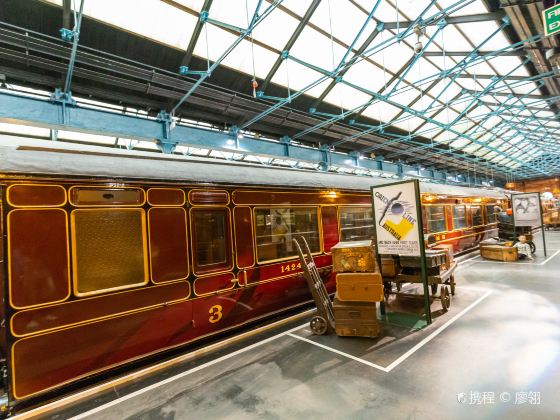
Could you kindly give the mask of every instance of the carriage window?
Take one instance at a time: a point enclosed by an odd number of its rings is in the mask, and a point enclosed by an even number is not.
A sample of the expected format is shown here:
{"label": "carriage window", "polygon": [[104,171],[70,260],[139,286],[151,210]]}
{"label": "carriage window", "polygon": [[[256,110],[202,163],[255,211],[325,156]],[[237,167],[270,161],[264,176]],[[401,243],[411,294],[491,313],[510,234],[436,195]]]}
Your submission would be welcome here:
{"label": "carriage window", "polygon": [[480,206],[471,206],[470,208],[471,216],[472,226],[476,226],[483,225],[482,207]]}
{"label": "carriage window", "polygon": [[257,249],[257,254],[259,262],[276,260],[288,258],[297,256],[297,252],[294,247],[292,241],[295,235],[301,235],[305,237],[312,253],[320,252],[317,208],[291,208],[255,209],[255,229]]}
{"label": "carriage window", "polygon": [[426,216],[427,224],[428,228],[428,232],[433,233],[441,232],[446,231],[446,224],[445,217],[444,206],[425,206],[424,208]]}
{"label": "carriage window", "polygon": [[231,268],[232,256],[231,258],[229,216],[227,209],[192,209],[192,219],[194,240],[193,245],[195,258],[194,265],[196,273],[203,272],[221,271]]}
{"label": "carriage window", "polygon": [[497,215],[500,211],[499,207],[496,204],[486,205],[488,223],[493,223],[497,222]]}
{"label": "carriage window", "polygon": [[454,206],[452,210],[453,218],[453,225],[454,229],[458,229],[467,227],[466,218],[466,209],[464,205],[460,205],[458,206]]}
{"label": "carriage window", "polygon": [[374,234],[372,211],[370,207],[340,207],[339,211],[340,227],[340,241],[358,241],[372,239]]}

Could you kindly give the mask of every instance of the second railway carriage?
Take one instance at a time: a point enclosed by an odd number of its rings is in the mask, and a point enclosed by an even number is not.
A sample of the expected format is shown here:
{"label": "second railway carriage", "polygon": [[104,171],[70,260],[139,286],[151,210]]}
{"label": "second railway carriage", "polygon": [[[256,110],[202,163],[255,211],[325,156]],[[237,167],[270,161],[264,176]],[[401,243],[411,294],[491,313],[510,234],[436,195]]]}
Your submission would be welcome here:
{"label": "second railway carriage", "polygon": [[[2,331],[1,349],[7,376],[5,390],[13,406],[65,392],[77,382],[162,351],[187,344],[308,302],[310,298],[291,240],[295,234],[306,237],[328,289],[334,291],[330,250],[336,242],[372,238],[369,186],[389,180],[248,165],[83,146],[4,138],[0,152],[2,239]],[[456,252],[471,248],[482,239],[495,234],[495,210],[506,198],[502,191],[421,183],[427,244],[452,243]]]}

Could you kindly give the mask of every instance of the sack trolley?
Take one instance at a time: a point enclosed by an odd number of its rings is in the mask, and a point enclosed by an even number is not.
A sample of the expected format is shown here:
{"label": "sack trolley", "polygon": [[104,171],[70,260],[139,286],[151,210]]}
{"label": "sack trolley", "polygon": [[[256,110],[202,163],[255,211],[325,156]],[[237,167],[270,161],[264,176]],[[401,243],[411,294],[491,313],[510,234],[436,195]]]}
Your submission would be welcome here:
{"label": "sack trolley", "polygon": [[[303,235],[292,239],[299,256],[303,273],[317,308],[317,314],[310,320],[310,328],[313,334],[322,335],[333,332],[335,324],[333,306],[328,293],[315,265],[312,255],[307,242]],[[304,249],[305,253],[301,250]]]}

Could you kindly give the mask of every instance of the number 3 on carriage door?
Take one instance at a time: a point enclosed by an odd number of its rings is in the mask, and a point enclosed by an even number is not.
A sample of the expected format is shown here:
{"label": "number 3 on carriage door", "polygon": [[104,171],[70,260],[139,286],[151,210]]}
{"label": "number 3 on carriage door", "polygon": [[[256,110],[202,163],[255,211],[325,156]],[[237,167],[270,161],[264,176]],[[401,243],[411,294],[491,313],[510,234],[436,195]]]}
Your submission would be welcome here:
{"label": "number 3 on carriage door", "polygon": [[222,316],[223,316],[222,309],[223,309],[221,305],[213,305],[209,310],[209,314],[211,315],[209,318],[209,322],[212,323],[216,323],[221,320]]}

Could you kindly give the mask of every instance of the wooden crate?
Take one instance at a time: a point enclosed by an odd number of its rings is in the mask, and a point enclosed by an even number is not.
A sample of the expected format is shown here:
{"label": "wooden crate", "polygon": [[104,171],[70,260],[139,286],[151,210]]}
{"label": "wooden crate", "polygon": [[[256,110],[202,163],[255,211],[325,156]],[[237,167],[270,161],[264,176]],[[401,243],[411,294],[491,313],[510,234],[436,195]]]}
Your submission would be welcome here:
{"label": "wooden crate", "polygon": [[381,256],[381,272],[383,277],[394,277],[398,274],[400,270],[400,266],[399,266],[397,261],[391,256]]}
{"label": "wooden crate", "polygon": [[333,304],[333,308],[335,319],[335,331],[337,335],[342,336],[369,337],[377,337],[380,332],[380,326],[377,318],[376,307],[376,303],[354,302],[343,302],[335,298]]}
{"label": "wooden crate", "polygon": [[504,246],[496,245],[480,245],[480,255],[484,258],[492,260],[510,262],[517,261],[518,257],[517,248],[513,247]]}
{"label": "wooden crate", "polygon": [[336,281],[337,297],[340,301],[347,302],[379,302],[384,300],[384,294],[381,274],[377,273],[338,273],[336,276]]}
{"label": "wooden crate", "polygon": [[377,264],[374,244],[369,239],[368,241],[340,242],[331,248],[333,264],[333,271],[337,273],[354,272],[378,272],[379,270]]}

